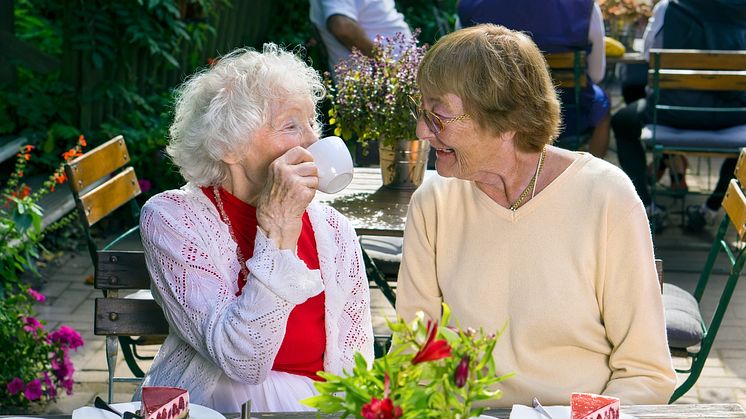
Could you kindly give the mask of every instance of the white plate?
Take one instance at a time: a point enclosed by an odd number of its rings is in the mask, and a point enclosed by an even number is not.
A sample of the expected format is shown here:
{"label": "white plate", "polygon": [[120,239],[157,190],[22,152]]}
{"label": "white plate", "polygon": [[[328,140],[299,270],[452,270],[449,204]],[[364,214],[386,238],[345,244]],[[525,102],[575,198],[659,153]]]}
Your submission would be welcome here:
{"label": "white plate", "polygon": [[[109,412],[92,407],[84,407],[75,410],[72,415],[73,419],[117,419],[117,416]],[[210,408],[195,404],[189,403],[189,415],[190,419],[225,419],[225,416]],[[140,402],[116,403],[110,405],[116,410],[120,412],[128,411],[133,413],[140,408]]]}
{"label": "white plate", "polygon": [[[189,415],[190,419],[225,419],[225,416],[210,408],[191,403],[189,405]],[[121,412],[128,411],[134,412],[140,408],[140,402],[119,403],[111,405],[113,408]]]}
{"label": "white plate", "polygon": [[[540,414],[534,409],[530,407],[516,404],[512,408],[510,419],[545,419],[545,417]],[[545,408],[552,417],[556,419],[570,419],[570,406],[544,406]],[[620,412],[620,419],[636,419],[636,417]]]}

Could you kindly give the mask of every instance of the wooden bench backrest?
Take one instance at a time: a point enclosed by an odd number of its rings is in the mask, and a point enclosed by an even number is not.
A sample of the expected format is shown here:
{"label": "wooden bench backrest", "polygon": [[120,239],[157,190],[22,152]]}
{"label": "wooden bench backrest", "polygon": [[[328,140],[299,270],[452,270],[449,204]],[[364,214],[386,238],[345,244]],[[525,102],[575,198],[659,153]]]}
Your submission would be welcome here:
{"label": "wooden bench backrest", "polygon": [[584,51],[571,51],[559,53],[548,53],[544,55],[551,73],[553,79],[559,88],[575,88],[575,76],[576,54],[577,54],[578,65],[581,72],[579,79],[581,88],[587,86],[587,78],[585,74],[587,66],[586,55]]}
{"label": "wooden bench backrest", "polygon": [[722,205],[731,221],[738,235],[739,239],[744,240],[746,233],[746,198],[742,188],[746,183],[746,148],[741,150],[734,174],[736,179],[731,179],[724,197]]}
{"label": "wooden bench backrest", "polygon": [[121,336],[166,336],[169,332],[169,327],[161,308],[153,299],[118,298],[116,292],[120,290],[135,290],[150,289],[150,279],[146,266],[144,253],[139,251],[100,251],[97,264],[98,270],[94,285],[98,289],[106,290],[108,294],[106,298],[97,298],[95,302],[94,335]]}
{"label": "wooden bench backrest", "polygon": [[90,227],[121,206],[138,196],[141,192],[134,169],[127,167],[112,177],[109,177],[130,162],[130,157],[123,137],[121,135],[112,139],[68,163],[65,168],[80,214]]}
{"label": "wooden bench backrest", "polygon": [[169,327],[161,308],[153,299],[104,298],[96,298],[95,304],[94,334],[109,336],[148,336],[152,335],[165,336],[169,334]]}
{"label": "wooden bench backrest", "polygon": [[746,51],[727,51],[652,49],[650,55],[650,70],[651,86],[655,81],[655,68],[659,68],[657,77],[660,89],[678,89],[723,91],[746,90]]}

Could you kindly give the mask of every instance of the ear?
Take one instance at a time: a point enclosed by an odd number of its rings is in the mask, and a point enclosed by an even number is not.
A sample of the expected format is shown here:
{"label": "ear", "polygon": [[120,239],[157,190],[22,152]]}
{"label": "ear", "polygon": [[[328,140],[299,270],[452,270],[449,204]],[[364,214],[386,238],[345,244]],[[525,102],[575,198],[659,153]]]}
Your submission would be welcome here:
{"label": "ear", "polygon": [[227,152],[221,159],[224,163],[230,166],[230,165],[234,165],[240,163],[240,158],[236,155],[238,154],[231,152]]}

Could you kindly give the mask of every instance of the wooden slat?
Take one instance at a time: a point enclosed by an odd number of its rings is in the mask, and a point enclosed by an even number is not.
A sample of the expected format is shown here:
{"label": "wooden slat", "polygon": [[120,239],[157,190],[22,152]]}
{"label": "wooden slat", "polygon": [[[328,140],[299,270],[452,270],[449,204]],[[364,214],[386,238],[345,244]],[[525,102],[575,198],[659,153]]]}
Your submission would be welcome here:
{"label": "wooden slat", "polygon": [[71,184],[75,191],[79,192],[100,179],[130,162],[130,157],[123,137],[119,135],[96,148],[75,159],[66,165],[66,171]]}
{"label": "wooden slat", "polygon": [[[570,52],[558,53],[549,53],[544,55],[546,59],[548,66],[552,69],[574,69],[574,60],[575,52],[571,51]],[[586,68],[586,56],[584,52],[580,52],[580,64],[582,68]]]}
{"label": "wooden slat", "polygon": [[739,238],[743,240],[746,233],[746,197],[735,179],[731,179],[725,196],[722,205],[732,222],[738,234]]}
{"label": "wooden slat", "polygon": [[0,163],[12,157],[16,156],[19,152],[20,147],[28,142],[25,136],[13,139],[8,139],[0,140]]}
{"label": "wooden slat", "polygon": [[652,49],[650,62],[653,63],[655,55],[660,55],[661,68],[674,69],[726,70],[746,70],[746,51],[718,51],[696,50],[668,50]]}
{"label": "wooden slat", "polygon": [[734,173],[734,176],[739,182],[742,187],[746,187],[746,149],[742,148],[740,152]]}
{"label": "wooden slat", "polygon": [[102,218],[140,194],[140,188],[133,168],[129,167],[118,175],[87,193],[80,198],[81,204],[89,225],[93,225]]}
{"label": "wooden slat", "polygon": [[[675,70],[661,69],[659,73],[659,83],[661,89],[685,89],[721,91],[746,90],[746,71],[713,71],[683,70]],[[654,76],[651,72],[650,82],[652,82]]]}
{"label": "wooden slat", "polygon": [[100,289],[150,289],[150,279],[146,265],[143,251],[123,251],[119,250],[113,251],[99,251],[95,282],[94,283],[95,288]]}
{"label": "wooden slat", "polygon": [[151,335],[168,335],[169,327],[162,310],[154,300],[145,300],[118,298],[96,298],[95,303],[94,335],[136,336]]}
{"label": "wooden slat", "polygon": [[[575,88],[575,81],[574,74],[570,71],[551,71],[552,78],[557,86],[561,88]],[[579,78],[581,88],[587,86],[587,77],[583,73]]]}

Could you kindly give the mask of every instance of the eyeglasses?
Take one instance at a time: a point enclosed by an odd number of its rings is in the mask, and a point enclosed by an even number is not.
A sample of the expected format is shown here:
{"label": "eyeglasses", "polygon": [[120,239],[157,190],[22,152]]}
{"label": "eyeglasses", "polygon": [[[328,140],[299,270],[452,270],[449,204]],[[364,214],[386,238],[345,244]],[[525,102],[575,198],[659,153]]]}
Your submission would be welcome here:
{"label": "eyeglasses", "polygon": [[419,121],[421,116],[430,131],[436,136],[444,130],[446,125],[459,120],[470,119],[472,116],[467,113],[454,117],[445,119],[441,119],[438,115],[426,109],[412,97],[410,95],[410,112],[415,119]]}

